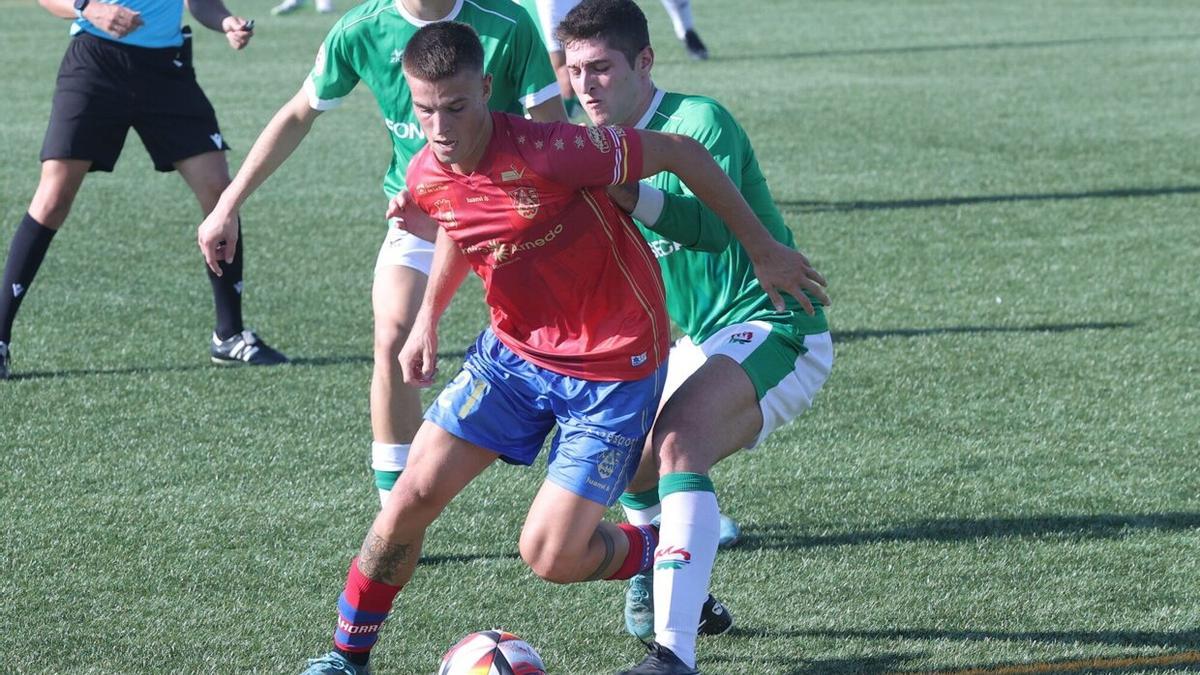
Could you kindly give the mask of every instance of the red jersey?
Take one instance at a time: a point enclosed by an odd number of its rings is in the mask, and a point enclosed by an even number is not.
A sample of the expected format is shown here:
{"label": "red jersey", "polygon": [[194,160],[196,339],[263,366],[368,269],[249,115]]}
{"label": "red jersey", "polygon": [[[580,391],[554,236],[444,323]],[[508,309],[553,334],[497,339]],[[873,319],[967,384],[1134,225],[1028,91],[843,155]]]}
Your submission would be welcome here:
{"label": "red jersey", "polygon": [[641,146],[637,134],[613,127],[590,128],[563,123],[543,124],[499,112],[492,114],[494,132],[474,173],[459,175],[440,163],[427,145],[410,162],[406,182],[418,205],[435,219],[457,245],[483,281],[493,331],[504,344],[526,360],[557,373],[588,380],[625,381],[648,377],[668,356],[669,327],[659,267],[649,247],[630,218],[610,200],[604,186],[625,182],[641,175]]}

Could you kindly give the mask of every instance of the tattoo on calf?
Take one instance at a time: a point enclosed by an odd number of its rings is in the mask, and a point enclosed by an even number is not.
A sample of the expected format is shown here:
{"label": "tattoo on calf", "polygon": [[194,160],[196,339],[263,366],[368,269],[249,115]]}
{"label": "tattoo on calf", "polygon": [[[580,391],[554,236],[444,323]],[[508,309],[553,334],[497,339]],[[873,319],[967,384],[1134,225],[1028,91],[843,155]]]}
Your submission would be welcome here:
{"label": "tattoo on calf", "polygon": [[413,548],[410,544],[390,542],[376,535],[373,531],[369,531],[360,550],[358,561],[359,568],[362,574],[372,580],[395,585],[399,584],[401,567],[410,561],[410,554]]}
{"label": "tattoo on calf", "polygon": [[610,565],[614,556],[615,548],[615,543],[611,534],[602,527],[598,527],[596,531],[605,547],[605,553],[600,565],[584,580],[589,581],[597,580],[605,578],[605,571]]}

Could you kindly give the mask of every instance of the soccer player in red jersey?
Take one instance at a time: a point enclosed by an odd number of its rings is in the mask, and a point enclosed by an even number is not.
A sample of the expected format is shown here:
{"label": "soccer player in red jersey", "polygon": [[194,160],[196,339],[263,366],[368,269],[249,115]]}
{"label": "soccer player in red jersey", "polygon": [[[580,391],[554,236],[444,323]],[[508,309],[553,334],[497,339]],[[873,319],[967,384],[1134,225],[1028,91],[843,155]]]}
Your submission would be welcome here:
{"label": "soccer player in red jersey", "polygon": [[[659,265],[634,223],[610,201],[605,188],[668,170],[674,172],[716,213],[747,250],[770,297],[781,303],[780,290],[793,295],[820,288],[819,277],[801,256],[773,239],[702,145],[686,137],[611,127],[589,129],[564,123],[542,124],[487,109],[491,78],[482,71],[482,49],[473,28],[445,21],[423,27],[408,41],[402,65],[427,143],[410,164],[406,181],[412,192],[395,205],[411,228],[432,217],[438,225],[433,266],[423,302],[400,358],[407,382],[429,385],[436,371],[437,321],[471,268],[482,278],[492,319],[467,355],[463,368],[430,408],[414,440],[409,463],[351,565],[341,599],[333,651],[312,661],[306,673],[365,674],[368,657],[398,591],[413,576],[426,528],[466,485],[497,459],[527,465],[533,462],[547,434],[557,425],[545,481],[530,507],[519,543],[520,554],[538,576],[557,583],[627,578],[651,566],[657,535],[654,527],[601,522],[633,474],[663,386],[669,331]],[[716,238],[694,227],[670,233],[685,245],[702,246]]]}

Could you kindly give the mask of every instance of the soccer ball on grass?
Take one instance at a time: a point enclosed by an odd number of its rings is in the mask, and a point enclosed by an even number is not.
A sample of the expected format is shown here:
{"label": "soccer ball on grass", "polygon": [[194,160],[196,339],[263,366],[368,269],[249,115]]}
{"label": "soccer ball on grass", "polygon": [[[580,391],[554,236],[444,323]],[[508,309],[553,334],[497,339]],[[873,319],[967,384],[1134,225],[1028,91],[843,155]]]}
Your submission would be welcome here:
{"label": "soccer ball on grass", "polygon": [[539,655],[530,645],[515,635],[502,630],[497,629],[473,633],[463,638],[446,653],[442,660],[438,675],[545,675],[545,667]]}

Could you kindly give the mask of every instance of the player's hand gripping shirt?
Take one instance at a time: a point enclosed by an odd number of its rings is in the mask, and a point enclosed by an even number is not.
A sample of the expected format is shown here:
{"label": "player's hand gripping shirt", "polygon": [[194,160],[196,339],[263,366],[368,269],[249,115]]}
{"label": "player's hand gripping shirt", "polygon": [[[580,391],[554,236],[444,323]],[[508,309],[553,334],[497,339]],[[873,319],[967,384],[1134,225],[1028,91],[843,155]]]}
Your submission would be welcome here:
{"label": "player's hand gripping shirt", "polygon": [[[408,14],[397,0],[370,0],[351,10],[334,25],[320,48],[313,69],[303,85],[311,106],[318,110],[327,110],[337,106],[362,80],[374,94],[393,145],[391,164],[384,180],[384,191],[390,197],[400,191],[409,161],[426,142],[412,109],[411,95],[402,73],[403,50],[414,33],[428,23]],[[560,94],[552,67],[532,20],[524,10],[509,0],[458,0],[446,19],[468,23],[478,32],[484,51],[484,70],[493,76],[490,109],[513,112],[540,104]]]}
{"label": "player's hand gripping shirt", "polygon": [[459,175],[440,163],[429,149],[422,150],[409,166],[408,183],[418,205],[437,220],[483,280],[493,331],[506,346],[528,361],[552,371],[577,378],[602,381],[635,380],[650,376],[667,357],[669,334],[661,279],[653,255],[635,225],[608,197],[604,186],[626,182],[641,172],[641,146],[637,134],[611,127],[591,128],[567,124],[541,124],[503,113],[493,113],[494,131],[490,142],[473,174]]}
{"label": "player's hand gripping shirt", "polygon": [[[791,326],[798,336],[827,332],[828,326],[820,303],[809,294],[816,315],[809,317],[791,295],[783,294],[788,306],[785,312],[777,311],[759,284],[746,251],[735,240],[719,255],[686,249],[643,226],[642,230],[659,260],[667,293],[668,311],[673,320],[697,345],[725,326],[758,319]],[[669,93],[659,90],[637,128],[686,135],[703,144],[742,194],[749,205],[775,239],[795,249],[795,241],[773,200],[747,135],[725,107],[707,97]],[[650,179],[651,185],[665,192],[666,202],[655,228],[668,229],[672,218],[701,223],[701,228],[724,226],[720,219],[686,188],[675,174],[663,172]]]}

